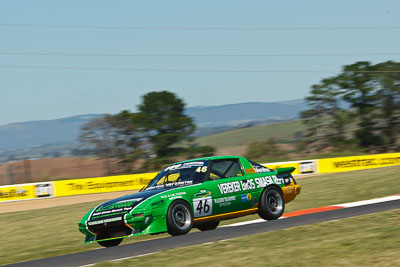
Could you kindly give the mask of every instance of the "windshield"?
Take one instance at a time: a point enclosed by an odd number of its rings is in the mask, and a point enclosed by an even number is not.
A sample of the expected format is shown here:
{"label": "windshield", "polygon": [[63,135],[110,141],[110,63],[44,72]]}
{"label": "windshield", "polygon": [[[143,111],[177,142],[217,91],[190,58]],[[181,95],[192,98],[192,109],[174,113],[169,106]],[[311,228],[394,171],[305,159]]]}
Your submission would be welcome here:
{"label": "windshield", "polygon": [[159,188],[172,187],[185,186],[203,182],[207,173],[209,164],[208,159],[203,161],[196,161],[170,165],[163,169],[148,185],[145,190],[157,189]]}

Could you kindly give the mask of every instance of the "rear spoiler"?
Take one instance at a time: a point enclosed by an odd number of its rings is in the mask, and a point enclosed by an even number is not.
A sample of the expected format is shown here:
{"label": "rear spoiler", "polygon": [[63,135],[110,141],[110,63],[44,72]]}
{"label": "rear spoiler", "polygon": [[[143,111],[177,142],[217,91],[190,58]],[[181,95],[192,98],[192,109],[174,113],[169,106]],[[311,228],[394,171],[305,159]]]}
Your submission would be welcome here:
{"label": "rear spoiler", "polygon": [[294,167],[288,167],[284,168],[277,168],[276,170],[277,174],[289,174],[293,172],[296,168]]}

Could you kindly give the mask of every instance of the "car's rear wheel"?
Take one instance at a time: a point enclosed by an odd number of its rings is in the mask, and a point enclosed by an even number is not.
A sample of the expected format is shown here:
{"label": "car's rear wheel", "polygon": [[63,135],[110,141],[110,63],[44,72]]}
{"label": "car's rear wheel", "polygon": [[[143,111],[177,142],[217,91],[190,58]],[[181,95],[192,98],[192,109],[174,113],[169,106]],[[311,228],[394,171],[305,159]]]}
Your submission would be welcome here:
{"label": "car's rear wheel", "polygon": [[205,231],[212,230],[216,229],[219,224],[219,221],[214,221],[210,222],[198,224],[195,226],[201,231]]}
{"label": "car's rear wheel", "polygon": [[259,208],[258,213],[260,217],[266,220],[273,220],[277,219],[282,215],[284,211],[285,205],[281,190],[278,187],[274,186],[270,186],[264,190],[261,196],[259,203]]}
{"label": "car's rear wheel", "polygon": [[175,200],[170,206],[167,213],[167,227],[168,233],[174,236],[178,235],[182,235],[188,233],[191,229],[193,225],[193,217],[192,212],[189,205],[185,201],[181,200]]}
{"label": "car's rear wheel", "polygon": [[121,243],[123,239],[121,238],[119,239],[114,239],[110,240],[98,241],[98,244],[104,247],[110,247],[117,246]]}

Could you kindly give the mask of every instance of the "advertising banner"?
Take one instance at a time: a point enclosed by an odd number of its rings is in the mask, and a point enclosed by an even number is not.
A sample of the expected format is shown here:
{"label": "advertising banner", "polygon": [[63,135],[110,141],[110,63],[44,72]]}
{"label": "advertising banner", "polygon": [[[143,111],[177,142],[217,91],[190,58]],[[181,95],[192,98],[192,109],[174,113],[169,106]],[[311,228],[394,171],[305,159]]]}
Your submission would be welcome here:
{"label": "advertising banner", "polygon": [[149,183],[158,173],[146,173],[142,174],[125,175],[104,177],[90,178],[67,180],[55,181],[56,197],[65,196],[87,194],[109,192],[131,190],[138,190]]}
{"label": "advertising banner", "polygon": [[271,169],[283,168],[290,167],[294,167],[296,168],[294,172],[292,174],[296,175],[301,174],[309,174],[318,173],[317,162],[316,160],[307,160],[305,161],[300,161],[284,162],[272,163],[268,163],[262,164],[265,166]]}
{"label": "advertising banner", "polygon": [[0,186],[0,202],[1,202],[30,199],[51,197],[54,196],[54,182],[45,182],[41,183],[21,184],[12,185]]}
{"label": "advertising banner", "polygon": [[336,158],[320,159],[318,160],[319,168],[319,172],[321,173],[344,172],[364,169],[384,167],[389,166],[400,165],[400,153],[392,153],[388,154],[380,154],[360,156],[344,157]]}

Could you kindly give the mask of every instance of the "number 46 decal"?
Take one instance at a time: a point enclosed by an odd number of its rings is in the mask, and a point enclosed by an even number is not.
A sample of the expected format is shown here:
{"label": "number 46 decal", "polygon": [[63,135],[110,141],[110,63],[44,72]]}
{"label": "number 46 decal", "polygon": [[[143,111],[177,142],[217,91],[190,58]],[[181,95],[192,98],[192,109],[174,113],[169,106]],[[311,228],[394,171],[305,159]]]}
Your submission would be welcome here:
{"label": "number 46 decal", "polygon": [[212,214],[212,199],[210,195],[209,197],[199,198],[193,199],[193,205],[194,213],[194,217],[198,217],[207,216]]}

